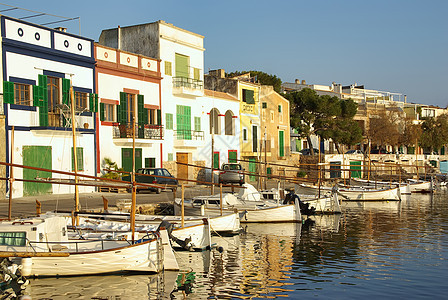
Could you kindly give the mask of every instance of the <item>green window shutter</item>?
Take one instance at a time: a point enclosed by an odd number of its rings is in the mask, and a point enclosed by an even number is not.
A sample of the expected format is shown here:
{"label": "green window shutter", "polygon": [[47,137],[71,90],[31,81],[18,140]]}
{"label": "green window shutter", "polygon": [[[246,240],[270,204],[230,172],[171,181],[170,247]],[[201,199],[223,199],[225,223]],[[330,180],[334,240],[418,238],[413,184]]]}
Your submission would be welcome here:
{"label": "green window shutter", "polygon": [[4,103],[14,104],[14,83],[12,82],[4,81],[3,84],[3,99]]}
{"label": "green window shutter", "polygon": [[98,102],[99,104],[98,98],[98,94],[93,94],[94,103],[93,106],[93,112],[97,113],[98,111]]}
{"label": "green window shutter", "polygon": [[48,76],[44,75],[39,74],[38,77],[38,85],[42,87],[46,87],[47,85],[47,77]]}
{"label": "green window shutter", "polygon": [[169,113],[167,113],[166,116],[166,129],[171,130],[173,129],[173,115]]}
{"label": "green window shutter", "polygon": [[284,131],[279,131],[279,155],[280,157],[284,157]]}
{"label": "green window shutter", "polygon": [[200,117],[196,117],[194,118],[195,126],[195,131],[201,131],[201,121]]}
{"label": "green window shutter", "polygon": [[[83,156],[83,148],[81,147],[76,147],[77,151],[77,171],[84,171]],[[71,155],[72,167],[72,171],[76,170],[75,169],[74,162],[74,156],[73,147],[71,147]]]}
{"label": "green window shutter", "polygon": [[[147,118],[147,112],[144,107],[144,96],[142,95],[137,95],[137,106],[138,124],[141,125],[148,123],[146,122],[145,122]],[[146,119],[145,116],[145,111],[146,113]]]}
{"label": "green window shutter", "polygon": [[176,53],[175,56],[175,71],[176,77],[182,77],[187,78],[189,77],[188,66],[188,61],[189,57],[187,56]]}
{"label": "green window shutter", "polygon": [[[47,102],[46,103],[47,111],[48,113],[48,95],[47,80],[47,76],[45,75],[38,75],[38,79],[39,87],[41,87],[41,92],[40,97],[41,101]],[[48,114],[47,115],[48,117]]]}
{"label": "green window shutter", "polygon": [[247,104],[253,104],[255,103],[254,96],[254,91],[252,90],[248,90],[244,89],[243,91],[245,95],[244,98],[245,99]]}
{"label": "green window shutter", "polygon": [[118,122],[121,123],[126,123],[127,119],[126,118],[127,104],[126,93],[122,92],[120,92],[120,106],[119,104],[117,110],[117,114]]}
{"label": "green window shutter", "polygon": [[198,68],[194,68],[194,79],[196,80],[200,80],[200,70]]}
{"label": "green window shutter", "polygon": [[89,94],[89,111],[92,112],[94,111],[94,94],[90,93]]}
{"label": "green window shutter", "polygon": [[280,105],[278,105],[278,112],[281,113],[282,111],[282,106]]}
{"label": "green window shutter", "polygon": [[161,111],[160,109],[157,109],[157,125],[161,125],[162,124],[162,120]]}
{"label": "green window shutter", "polygon": [[219,152],[215,152],[214,154],[213,152],[213,168],[215,169],[219,169]]}
{"label": "green window shutter", "polygon": [[100,121],[104,121],[105,119],[105,105],[104,103],[100,103]]}
{"label": "green window shutter", "polygon": [[168,61],[165,61],[165,75],[172,76],[172,63]]}
{"label": "green window shutter", "polygon": [[63,95],[62,103],[68,105],[66,106],[70,106],[71,102],[70,97],[70,79],[63,78],[62,81],[62,97]]}
{"label": "green window shutter", "polygon": [[37,106],[36,107],[40,106],[40,99],[41,87],[39,86],[32,86],[33,92],[33,106]]}

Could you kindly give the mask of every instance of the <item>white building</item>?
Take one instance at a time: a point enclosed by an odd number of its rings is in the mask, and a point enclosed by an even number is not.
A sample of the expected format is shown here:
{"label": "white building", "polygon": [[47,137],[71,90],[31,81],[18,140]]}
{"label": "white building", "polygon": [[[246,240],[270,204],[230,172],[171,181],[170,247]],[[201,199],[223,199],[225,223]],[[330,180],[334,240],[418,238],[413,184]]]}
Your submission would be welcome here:
{"label": "white building", "polygon": [[[78,170],[80,174],[96,175],[96,154],[95,150],[97,141],[95,137],[96,127],[97,97],[95,93],[93,46],[92,40],[8,17],[1,16],[2,38],[2,66],[3,94],[6,129],[5,145],[8,162],[40,168],[74,172],[74,162],[70,107],[70,85],[74,90],[76,113],[75,121]],[[13,197],[51,193],[74,193],[74,186],[32,182],[44,178],[74,178],[69,176],[28,169],[14,168],[14,178],[22,178],[30,181],[15,181],[13,187]],[[80,187],[80,192],[94,191],[94,187]]]}

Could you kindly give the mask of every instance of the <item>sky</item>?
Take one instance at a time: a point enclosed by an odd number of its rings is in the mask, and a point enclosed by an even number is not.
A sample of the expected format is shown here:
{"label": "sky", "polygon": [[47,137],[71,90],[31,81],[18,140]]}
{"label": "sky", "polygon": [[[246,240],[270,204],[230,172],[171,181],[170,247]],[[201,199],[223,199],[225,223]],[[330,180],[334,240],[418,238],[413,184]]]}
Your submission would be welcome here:
{"label": "sky", "polygon": [[[157,1],[147,0],[108,1],[96,0],[55,1],[51,0],[0,0],[1,3],[59,16],[80,19],[47,26],[65,26],[70,33],[78,34],[81,27],[81,35],[97,41],[102,30],[163,20],[176,26],[204,36],[204,73],[214,69],[223,68],[226,72],[256,70],[277,76],[284,82],[292,82],[296,79],[305,80],[309,84],[329,85],[333,82],[348,85],[356,83],[370,89],[405,94],[409,102],[448,107],[448,95],[444,88],[448,83],[448,0],[384,0],[366,1],[294,0],[258,1],[241,0],[209,1],[161,0]],[[59,20],[53,17],[33,17],[25,20],[38,24]],[[36,15],[30,12],[15,11],[0,12],[13,17]],[[7,5],[0,5],[0,9],[8,9]]]}

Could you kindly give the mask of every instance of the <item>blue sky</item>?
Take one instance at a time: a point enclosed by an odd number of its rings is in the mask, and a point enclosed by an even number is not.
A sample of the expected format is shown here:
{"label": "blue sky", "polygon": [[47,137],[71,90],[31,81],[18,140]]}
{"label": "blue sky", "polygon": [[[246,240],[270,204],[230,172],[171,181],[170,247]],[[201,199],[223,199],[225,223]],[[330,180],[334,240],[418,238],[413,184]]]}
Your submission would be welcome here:
{"label": "blue sky", "polygon": [[[68,17],[81,17],[81,34],[97,41],[102,29],[126,26],[163,20],[185,29],[205,36],[205,74],[210,69],[224,68],[227,72],[239,70],[258,70],[278,76],[285,82],[292,82],[296,79],[304,79],[309,83],[330,85],[333,81],[345,85],[356,83],[363,84],[366,88],[405,94],[409,102],[437,105],[443,107],[448,106],[448,94],[445,90],[448,80],[448,0],[415,1],[411,0],[394,0],[358,1],[302,0],[252,1],[244,0],[210,1],[139,0],[117,1],[86,0],[69,1],[1,0],[0,2],[46,13]],[[72,33],[79,34],[79,27],[77,21],[60,23]],[[55,19],[37,17],[26,20],[40,24]],[[3,12],[17,18],[31,13]]]}

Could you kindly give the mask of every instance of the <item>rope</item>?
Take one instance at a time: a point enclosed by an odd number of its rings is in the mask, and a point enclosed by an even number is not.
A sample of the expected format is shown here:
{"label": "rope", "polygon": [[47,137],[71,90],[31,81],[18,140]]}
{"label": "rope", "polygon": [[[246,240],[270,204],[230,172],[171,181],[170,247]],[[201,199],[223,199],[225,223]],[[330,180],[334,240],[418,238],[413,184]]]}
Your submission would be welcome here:
{"label": "rope", "polygon": [[229,244],[233,245],[234,247],[238,248],[238,246],[233,243],[226,240],[216,231],[215,231],[211,225],[210,223],[210,227],[215,234],[217,235]]}

